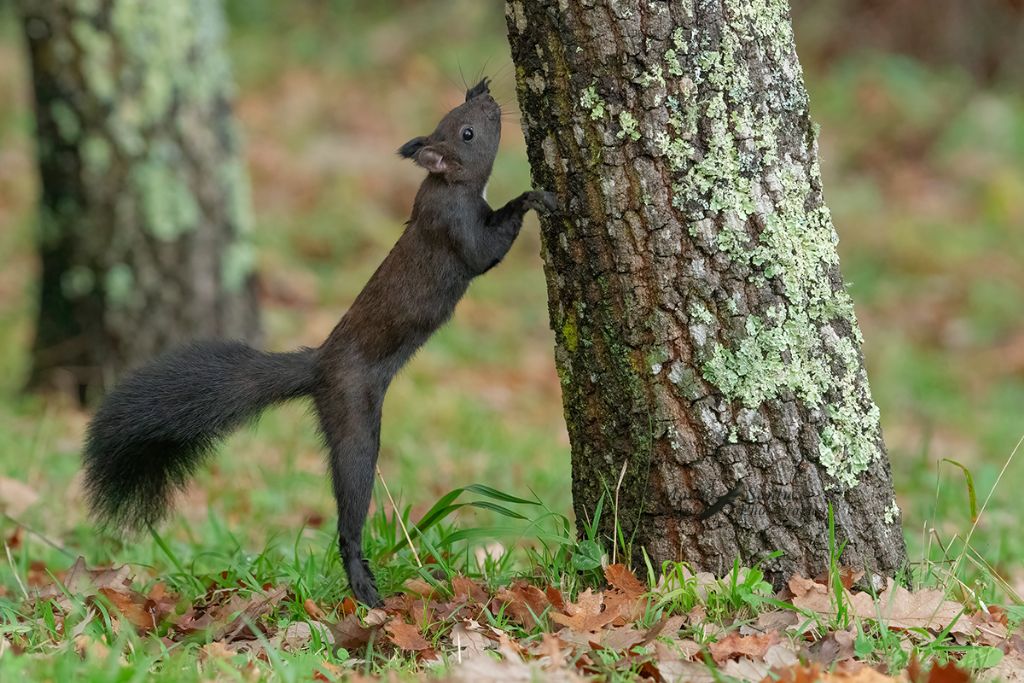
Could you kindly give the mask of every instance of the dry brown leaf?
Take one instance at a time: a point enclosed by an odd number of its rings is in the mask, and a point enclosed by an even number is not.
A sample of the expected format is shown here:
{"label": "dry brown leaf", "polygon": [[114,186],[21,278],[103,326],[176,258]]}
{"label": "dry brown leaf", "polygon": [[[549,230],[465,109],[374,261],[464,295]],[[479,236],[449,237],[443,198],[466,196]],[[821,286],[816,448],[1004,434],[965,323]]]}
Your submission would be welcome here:
{"label": "dry brown leaf", "polygon": [[957,667],[955,662],[951,660],[943,665],[937,664],[933,664],[926,679],[927,683],[970,683],[971,679],[970,675]]}
{"label": "dry brown leaf", "polygon": [[365,627],[361,624],[358,618],[355,614],[348,614],[337,623],[329,626],[334,638],[335,643],[340,647],[347,649],[352,649],[360,647],[369,642],[373,629]]}
{"label": "dry brown leaf", "polygon": [[709,668],[702,663],[677,660],[672,661],[658,660],[658,671],[664,681],[684,681],[688,683],[717,683],[723,679],[718,673],[712,674]]}
{"label": "dry brown leaf", "polygon": [[484,634],[478,622],[471,620],[467,620],[455,624],[450,633],[450,638],[457,651],[469,656],[480,654],[491,647],[494,643]]}
{"label": "dry brown leaf", "polygon": [[638,621],[645,615],[648,605],[648,599],[642,596],[632,597],[617,589],[609,591],[604,594],[605,611],[617,614],[611,623],[616,626],[623,626]]}
{"label": "dry brown leaf", "polygon": [[923,628],[939,631],[954,623],[965,609],[957,602],[946,600],[944,591],[932,589],[922,589],[912,593],[905,588],[895,584],[890,578],[888,587],[879,595],[876,602],[868,593],[855,593],[851,599],[851,613],[858,617],[865,619],[879,620],[890,628]]}
{"label": "dry brown leaf", "polygon": [[789,643],[778,643],[768,648],[763,657],[764,662],[772,668],[779,668],[791,666],[799,662],[799,658],[796,652],[792,648]]}
{"label": "dry brown leaf", "polygon": [[825,683],[906,683],[906,678],[901,675],[897,677],[889,676],[869,667],[865,666],[853,672],[839,672],[826,674],[820,679]]}
{"label": "dry brown leaf", "polygon": [[378,608],[374,608],[369,610],[364,620],[367,626],[380,626],[388,621],[389,617],[385,610]]}
{"label": "dry brown leaf", "polygon": [[538,662],[525,662],[516,645],[503,636],[500,640],[499,651],[502,657],[499,661],[486,653],[465,659],[450,670],[448,674],[448,680],[458,683],[482,683],[494,681],[503,683],[524,682],[539,680],[552,683],[582,683],[584,679],[571,670],[553,666],[543,670]]}
{"label": "dry brown leaf", "polygon": [[83,557],[79,556],[70,568],[65,572],[56,574],[61,583],[55,583],[47,577],[44,583],[36,593],[36,597],[42,599],[57,598],[60,603],[66,602],[65,591],[69,594],[79,597],[89,597],[97,594],[100,589],[106,588],[118,591],[126,590],[130,586],[131,580],[131,569],[127,566],[96,569],[88,569]]}
{"label": "dry brown leaf", "polygon": [[513,620],[527,628],[532,629],[542,625],[542,616],[550,606],[547,596],[535,586],[521,583],[502,590],[496,595],[496,599],[506,605],[505,610]]}
{"label": "dry brown leaf", "polygon": [[542,657],[546,657],[547,661],[546,666],[550,668],[559,668],[563,666],[568,655],[566,651],[566,643],[555,635],[548,633],[542,633],[542,639],[538,653]]}
{"label": "dry brown leaf", "polygon": [[795,575],[788,581],[787,585],[791,593],[797,597],[802,597],[811,591],[817,590],[817,587],[825,587],[812,579],[805,578],[799,575]]}
{"label": "dry brown leaf", "polygon": [[463,576],[457,576],[452,578],[452,584],[453,592],[456,598],[470,599],[480,604],[486,604],[487,600],[487,594],[481,586],[471,579]]}
{"label": "dry brown leaf", "polygon": [[607,566],[604,570],[605,577],[609,584],[623,592],[629,598],[637,598],[647,592],[647,586],[640,581],[635,575],[632,570],[622,564],[613,564]]}
{"label": "dry brown leaf", "polygon": [[[80,634],[73,638],[74,648],[79,657],[86,658],[92,658],[98,660],[103,660],[107,658],[110,650],[108,646],[95,638]],[[0,648],[0,655],[3,651],[2,646]]]}
{"label": "dry brown leaf", "polygon": [[395,620],[388,623],[385,627],[391,641],[398,647],[403,650],[410,651],[423,651],[430,648],[430,644],[422,636],[416,626],[401,621]]}
{"label": "dry brown leaf", "polygon": [[779,635],[776,631],[759,635],[743,636],[733,632],[709,646],[709,650],[714,660],[720,663],[741,656],[747,656],[757,660],[762,659],[768,649],[779,641]]}
{"label": "dry brown leaf", "polygon": [[748,657],[743,657],[737,660],[730,660],[720,667],[721,672],[735,679],[746,681],[759,681],[767,677],[771,668],[768,664],[762,661],[755,661]]}
{"label": "dry brown leaf", "polygon": [[646,632],[643,643],[647,644],[662,635],[674,638],[685,622],[685,617],[680,615],[668,617],[663,617]]}
{"label": "dry brown leaf", "polygon": [[[956,622],[965,608],[957,602],[946,600],[944,591],[932,589],[922,589],[912,593],[902,586],[896,584],[890,579],[887,587],[875,600],[869,593],[863,592],[852,594],[845,590],[841,598],[847,606],[850,614],[857,617],[880,622],[891,628],[903,629],[922,628],[939,631]],[[791,603],[797,608],[828,616],[834,616],[836,612],[835,597],[828,586],[795,576],[789,583],[789,587],[794,596]],[[954,630],[975,630],[969,620],[964,619],[962,627],[954,627]]]}
{"label": "dry brown leaf", "polygon": [[280,637],[281,643],[285,648],[293,651],[303,649],[313,641],[315,633],[320,643],[335,644],[335,638],[330,628],[324,623],[315,620],[308,622],[294,622],[288,625],[284,632]]}
{"label": "dry brown leaf", "polygon": [[693,659],[702,651],[703,647],[695,641],[691,639],[681,639],[673,638],[669,640],[657,640],[654,644],[657,657],[659,661],[681,660],[688,661]]}
{"label": "dry brown leaf", "polygon": [[35,490],[26,484],[17,480],[6,477],[0,476],[0,512],[16,518],[38,501],[39,495]]}
{"label": "dry brown leaf", "polygon": [[214,629],[211,635],[212,640],[224,640],[228,642],[241,635],[252,636],[250,624],[255,624],[259,618],[271,611],[274,607],[284,599],[287,594],[287,587],[280,586],[264,593],[255,593],[247,597],[237,593],[232,596],[228,603],[215,609],[211,615]]}
{"label": "dry brown leaf", "polygon": [[312,599],[308,598],[303,603],[303,607],[308,616],[315,620],[322,620],[325,616],[324,612],[319,607]]}
{"label": "dry brown leaf", "polygon": [[618,615],[618,611],[603,610],[603,593],[594,593],[590,588],[579,595],[576,603],[567,602],[565,606],[567,614],[552,612],[550,616],[554,622],[580,632],[594,632],[611,623]]}
{"label": "dry brown leaf", "polygon": [[420,578],[413,578],[408,580],[403,584],[403,588],[407,593],[418,596],[429,597],[435,592],[434,586]]}
{"label": "dry brown leaf", "polygon": [[545,595],[552,607],[560,611],[564,611],[565,605],[563,596],[560,590],[554,586],[549,586],[545,591]]}
{"label": "dry brown leaf", "polygon": [[202,646],[200,653],[200,659],[206,661],[213,659],[228,659],[237,654],[229,648],[223,641],[213,641]]}
{"label": "dry brown leaf", "polygon": [[117,590],[106,588],[102,588],[98,591],[112,604],[119,613],[141,633],[147,633],[155,628],[167,613],[160,614],[155,603],[148,600],[143,596],[133,591]]}

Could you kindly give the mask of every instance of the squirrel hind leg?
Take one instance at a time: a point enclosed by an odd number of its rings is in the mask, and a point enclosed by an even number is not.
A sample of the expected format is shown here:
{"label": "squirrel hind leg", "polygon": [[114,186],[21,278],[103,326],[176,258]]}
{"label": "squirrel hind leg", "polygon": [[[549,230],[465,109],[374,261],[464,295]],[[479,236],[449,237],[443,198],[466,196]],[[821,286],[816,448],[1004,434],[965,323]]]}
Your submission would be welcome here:
{"label": "squirrel hind leg", "polygon": [[[352,591],[359,601],[369,606],[379,606],[381,602],[375,579],[362,550],[362,537],[371,497],[379,446],[380,422],[380,400],[356,400],[356,393],[350,390],[333,393],[316,401],[322,429],[329,451],[331,476],[338,514],[339,548]],[[367,392],[359,392],[361,399],[366,397]]]}

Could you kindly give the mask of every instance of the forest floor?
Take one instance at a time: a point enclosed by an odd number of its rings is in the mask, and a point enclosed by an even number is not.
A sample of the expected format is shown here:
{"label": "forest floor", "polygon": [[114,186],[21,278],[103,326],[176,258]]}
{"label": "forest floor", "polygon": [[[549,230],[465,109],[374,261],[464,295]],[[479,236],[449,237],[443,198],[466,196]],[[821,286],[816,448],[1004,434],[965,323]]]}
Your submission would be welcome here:
{"label": "forest floor", "polygon": [[[332,539],[333,507],[318,437],[303,405],[284,406],[229,441],[180,503],[178,515],[155,534],[126,542],[98,534],[86,517],[78,475],[81,437],[89,415],[63,398],[20,395],[32,333],[35,176],[27,73],[17,28],[4,8],[0,13],[0,532],[0,679],[7,680],[330,680],[343,676],[449,676],[463,680],[602,677],[624,680],[759,680],[769,673],[799,682],[830,674],[841,680],[964,680],[962,672],[1021,681],[1024,572],[1023,452],[1010,460],[1024,428],[1024,99],[1019,91],[977,88],[966,75],[882,54],[846,54],[827,64],[805,64],[815,119],[820,123],[825,192],[841,238],[843,272],[857,306],[874,395],[880,407],[911,556],[913,595],[893,586],[874,598],[850,590],[852,571],[837,565],[822,577],[794,577],[782,594],[772,592],[752,567],[719,581],[682,566],[623,568],[611,549],[575,535],[571,517],[568,446],[553,358],[536,224],[530,221],[506,262],[473,285],[450,325],[433,338],[393,385],[386,403],[380,469],[395,502],[378,485],[367,547],[389,601],[386,609],[368,611],[351,603]],[[275,350],[320,343],[403,228],[421,173],[393,153],[406,139],[425,132],[460,98],[462,83],[484,69],[495,78],[498,99],[515,108],[513,77],[501,15],[480,2],[404,3],[400,17],[381,10],[329,10],[347,3],[233,2],[232,52],[239,86],[237,112],[247,137],[267,342]],[[489,195],[497,202],[529,186],[522,134],[514,124],[506,128]],[[409,547],[399,524],[431,515],[439,520]]]}

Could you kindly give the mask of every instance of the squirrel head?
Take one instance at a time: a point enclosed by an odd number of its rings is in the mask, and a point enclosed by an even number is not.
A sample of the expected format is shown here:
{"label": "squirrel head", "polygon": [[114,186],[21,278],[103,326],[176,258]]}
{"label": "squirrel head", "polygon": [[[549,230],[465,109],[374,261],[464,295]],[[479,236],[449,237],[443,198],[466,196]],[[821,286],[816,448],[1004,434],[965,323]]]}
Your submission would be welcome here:
{"label": "squirrel head", "polygon": [[488,180],[499,146],[501,127],[501,109],[489,92],[489,79],[485,78],[466,92],[466,101],[443,117],[431,135],[414,138],[403,145],[398,151],[399,155],[410,159],[433,174],[441,176],[450,184],[459,183],[483,186]]}

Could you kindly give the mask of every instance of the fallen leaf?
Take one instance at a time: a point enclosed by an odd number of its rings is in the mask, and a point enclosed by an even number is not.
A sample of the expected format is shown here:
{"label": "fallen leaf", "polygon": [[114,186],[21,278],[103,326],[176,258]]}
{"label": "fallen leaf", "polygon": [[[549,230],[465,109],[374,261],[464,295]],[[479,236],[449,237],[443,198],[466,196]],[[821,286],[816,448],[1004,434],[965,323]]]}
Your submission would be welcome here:
{"label": "fallen leaf", "polygon": [[459,653],[471,656],[483,653],[492,646],[492,641],[484,635],[479,624],[472,619],[454,624],[449,637]]}
{"label": "fallen leaf", "polygon": [[890,578],[888,587],[879,595],[876,602],[869,593],[858,593],[853,595],[850,602],[852,615],[865,619],[877,620],[891,628],[924,628],[936,631],[942,630],[955,622],[964,610],[963,606],[956,602],[947,600],[943,591],[932,589],[921,589],[912,593],[905,588],[895,584]]}
{"label": "fallen leaf", "polygon": [[200,653],[200,659],[206,661],[213,659],[231,659],[236,653],[230,649],[223,641],[212,641],[202,646]]}
{"label": "fallen leaf", "polygon": [[618,611],[603,610],[603,593],[595,593],[589,588],[579,595],[576,603],[568,602],[565,606],[567,614],[552,612],[550,616],[554,622],[580,632],[594,632],[611,623],[618,615]]}
{"label": "fallen leaf", "polygon": [[364,620],[367,626],[380,626],[388,621],[389,617],[385,610],[378,608],[372,608],[367,614]]}
{"label": "fallen leaf", "polygon": [[303,607],[308,616],[316,620],[322,620],[325,616],[324,612],[316,604],[312,599],[308,598],[303,603]]}
{"label": "fallen leaf", "polygon": [[662,661],[679,660],[688,661],[695,658],[696,655],[702,651],[703,647],[691,639],[673,639],[667,641],[659,640],[655,641],[654,645],[658,660]]}
{"label": "fallen leaf", "polygon": [[543,614],[551,607],[546,595],[536,587],[525,583],[521,583],[509,587],[498,592],[495,599],[505,605],[506,612],[519,624],[530,629],[536,628],[542,625]]}
{"label": "fallen leaf", "polygon": [[721,668],[721,672],[735,679],[746,681],[760,681],[767,677],[771,668],[767,663],[755,661],[748,657],[743,657],[737,660],[728,660]]}
{"label": "fallen leaf", "polygon": [[286,650],[296,651],[306,648],[313,640],[314,632],[318,635],[320,642],[325,642],[333,645],[335,641],[333,634],[327,626],[317,620],[309,622],[294,622],[288,625],[281,637],[281,644]]}
{"label": "fallen leaf", "polygon": [[255,593],[249,596],[235,594],[227,604],[214,611],[213,622],[221,625],[215,627],[211,635],[212,640],[224,640],[228,642],[239,636],[244,634],[251,637],[251,625],[256,623],[258,619],[268,613],[286,597],[288,591],[283,585],[264,593]]}
{"label": "fallen leaf", "polygon": [[934,663],[928,673],[927,683],[970,683],[971,679],[970,675],[957,667],[955,662],[951,660],[942,665]]}
{"label": "fallen leaf", "polygon": [[452,578],[452,584],[453,592],[456,598],[471,599],[477,603],[484,604],[487,602],[487,593],[473,580],[463,576],[457,576]]}
{"label": "fallen leaf", "polygon": [[647,586],[641,582],[629,568],[622,564],[610,564],[604,570],[604,574],[606,579],[611,586],[620,590],[629,598],[636,598],[647,592]]}
{"label": "fallen leaf", "polygon": [[778,642],[780,635],[776,632],[771,632],[759,635],[743,636],[733,632],[716,642],[709,645],[709,650],[714,660],[720,663],[741,656],[746,656],[756,659],[762,659],[769,648]]}
{"label": "fallen leaf", "polygon": [[505,637],[501,637],[499,645],[500,660],[485,653],[465,659],[450,670],[446,679],[458,683],[478,683],[494,681],[504,682],[526,682],[540,680],[550,683],[582,683],[583,679],[575,672],[566,668],[553,666],[543,669],[538,662],[525,662],[516,646]]}
{"label": "fallen leaf", "polygon": [[112,568],[88,569],[83,557],[79,556],[68,570],[57,575],[59,582],[55,583],[50,579],[36,591],[36,597],[40,599],[57,598],[59,602],[67,602],[66,594],[81,597],[89,597],[97,594],[99,590],[105,588],[119,591],[127,589],[131,582],[131,569],[126,565]]}
{"label": "fallen leaf", "polygon": [[403,589],[409,594],[427,597],[431,596],[435,591],[435,587],[423,579],[417,578],[413,578],[406,581],[403,585]]}
{"label": "fallen leaf", "polygon": [[75,650],[79,657],[86,658],[91,658],[97,660],[105,660],[109,655],[110,650],[108,646],[97,639],[84,635],[78,635],[73,640]]}
{"label": "fallen leaf", "polygon": [[545,591],[545,595],[552,607],[560,611],[564,611],[564,599],[560,590],[554,586],[548,586]]}
{"label": "fallen leaf", "polygon": [[649,629],[645,635],[643,642],[646,645],[663,634],[666,636],[673,637],[679,632],[686,618],[678,614],[670,617],[663,617]]}
{"label": "fallen leaf", "polygon": [[156,603],[133,591],[121,590],[116,590],[109,588],[102,588],[98,591],[114,606],[119,613],[141,633],[145,634],[153,630],[166,616],[168,612],[159,610]]}
{"label": "fallen leaf", "polygon": [[412,651],[418,651],[430,649],[430,644],[422,636],[416,626],[397,620],[393,620],[386,625],[385,629],[389,635],[390,640],[398,647],[403,650]]}
{"label": "fallen leaf", "polygon": [[347,649],[354,649],[366,645],[369,641],[374,629],[365,627],[360,622],[359,618],[354,614],[348,614],[336,624],[328,625],[334,637],[335,643],[340,647]]}

